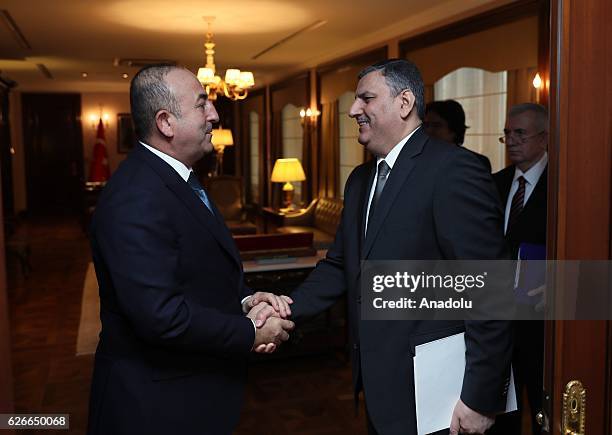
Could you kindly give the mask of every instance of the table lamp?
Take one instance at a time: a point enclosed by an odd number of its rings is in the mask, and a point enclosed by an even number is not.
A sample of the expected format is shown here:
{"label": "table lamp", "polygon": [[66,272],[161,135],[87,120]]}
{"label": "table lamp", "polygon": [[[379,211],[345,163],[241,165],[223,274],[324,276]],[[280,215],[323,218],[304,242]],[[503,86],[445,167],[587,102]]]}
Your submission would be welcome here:
{"label": "table lamp", "polygon": [[212,134],[212,143],[215,150],[217,154],[217,173],[222,176],[223,170],[223,156],[225,147],[234,145],[232,133],[230,129],[223,129],[220,125],[218,129],[213,129]]}
{"label": "table lamp", "polygon": [[288,211],[294,209],[293,201],[294,191],[294,187],[291,183],[295,181],[303,181],[306,179],[304,171],[300,162],[297,158],[284,158],[276,160],[271,176],[271,181],[274,182],[285,183],[282,188],[283,192],[283,204],[285,208],[280,211]]}

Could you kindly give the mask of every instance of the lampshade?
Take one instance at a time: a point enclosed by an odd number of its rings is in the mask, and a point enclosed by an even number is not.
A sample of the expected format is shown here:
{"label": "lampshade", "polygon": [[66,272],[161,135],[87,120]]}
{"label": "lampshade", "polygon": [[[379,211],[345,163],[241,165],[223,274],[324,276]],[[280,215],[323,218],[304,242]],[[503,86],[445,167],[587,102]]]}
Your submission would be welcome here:
{"label": "lampshade", "polygon": [[221,146],[225,147],[226,146],[233,146],[234,142],[233,143],[233,138],[231,130],[227,129],[220,128],[216,129],[213,129],[212,134],[212,143],[215,148],[217,148]]}
{"label": "lampshade", "polygon": [[240,77],[241,71],[238,69],[227,69],[226,71],[225,78],[225,82],[229,84],[236,84],[238,81]]}
{"label": "lampshade", "polygon": [[254,77],[252,72],[245,71],[241,71],[240,74],[238,86],[244,89],[254,86]]}
{"label": "lampshade", "polygon": [[215,80],[214,79],[215,75],[214,71],[210,68],[209,68],[202,67],[198,69],[197,78],[201,83],[209,84],[214,82]]}
{"label": "lampshade", "polygon": [[271,177],[271,182],[282,182],[303,181],[306,179],[304,171],[300,162],[297,158],[286,158],[284,159],[277,159],[274,166]]}

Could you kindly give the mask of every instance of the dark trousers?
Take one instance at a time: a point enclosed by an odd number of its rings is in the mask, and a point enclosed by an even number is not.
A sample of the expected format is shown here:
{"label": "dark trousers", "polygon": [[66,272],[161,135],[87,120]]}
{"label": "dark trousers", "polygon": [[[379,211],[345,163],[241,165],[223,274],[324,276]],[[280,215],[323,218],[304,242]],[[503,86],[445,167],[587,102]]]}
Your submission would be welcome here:
{"label": "dark trousers", "polygon": [[515,321],[515,343],[513,355],[513,364],[518,407],[518,412],[509,413],[498,416],[495,424],[489,433],[493,435],[522,435],[522,415],[526,407],[523,401],[523,389],[526,389],[530,412],[530,418],[533,435],[540,434],[541,429],[536,420],[536,416],[542,409],[543,371],[544,343],[544,321]]}

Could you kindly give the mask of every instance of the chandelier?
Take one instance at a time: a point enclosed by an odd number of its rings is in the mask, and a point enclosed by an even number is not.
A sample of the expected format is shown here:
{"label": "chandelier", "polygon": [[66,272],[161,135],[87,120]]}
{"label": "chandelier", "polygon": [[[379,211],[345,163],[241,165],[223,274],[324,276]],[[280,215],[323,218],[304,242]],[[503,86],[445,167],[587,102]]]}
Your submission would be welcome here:
{"label": "chandelier", "polygon": [[216,69],[214,61],[215,44],[212,40],[213,34],[211,28],[214,17],[203,17],[208,24],[208,28],[205,45],[206,61],[205,66],[199,68],[197,76],[198,79],[205,89],[210,100],[216,100],[217,95],[223,95],[233,100],[240,100],[245,99],[248,93],[248,89],[254,86],[254,77],[252,72],[248,71],[241,71],[238,69],[227,69],[225,73],[225,80],[216,74]]}

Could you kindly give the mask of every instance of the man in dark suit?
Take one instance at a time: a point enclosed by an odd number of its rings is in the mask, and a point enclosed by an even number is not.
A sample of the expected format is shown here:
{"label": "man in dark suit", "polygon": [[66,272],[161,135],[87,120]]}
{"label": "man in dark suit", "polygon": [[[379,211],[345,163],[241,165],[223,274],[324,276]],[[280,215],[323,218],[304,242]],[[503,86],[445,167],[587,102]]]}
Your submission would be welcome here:
{"label": "man in dark suit", "polygon": [[[526,103],[514,106],[510,109],[504,130],[504,137],[499,139],[506,145],[508,158],[513,164],[493,175],[505,212],[504,228],[506,240],[514,258],[518,257],[520,244],[525,243],[540,245],[546,245],[547,199],[547,166],[548,116],[546,108],[538,104]],[[515,325],[515,346],[513,359],[518,393],[526,386],[530,408],[533,434],[540,430],[535,417],[542,408],[544,325],[543,321],[517,321]],[[521,433],[521,420],[520,413],[523,407],[519,396],[519,413],[502,417],[494,432],[515,435]]]}
{"label": "man in dark suit", "polygon": [[[513,164],[493,175],[505,210],[504,230],[514,258],[518,255],[518,248],[521,243],[546,244],[547,174],[548,114],[542,105],[531,103],[523,103],[510,108],[502,140],[506,144],[508,158]],[[513,200],[515,207],[513,211]]]}
{"label": "man in dark suit", "polygon": [[498,259],[504,256],[501,209],[493,181],[477,157],[462,148],[428,137],[420,124],[424,115],[423,84],[418,68],[409,61],[395,59],[379,63],[362,70],[350,114],[359,124],[359,141],[376,157],[371,162],[358,166],[351,174],[346,184],[343,215],[332,247],[307,280],[293,294],[292,316],[297,319],[314,315],[331,306],[334,301],[347,293],[353,370],[353,382],[356,396],[363,388],[370,434],[416,434],[416,422],[413,372],[414,340],[426,336],[428,341],[462,331],[466,333],[467,361],[462,393],[450,422],[451,432],[483,433],[493,422],[493,415],[505,408],[511,349],[511,332],[507,321],[361,321],[360,268],[361,260],[409,260]]}
{"label": "man in dark suit", "polygon": [[[191,168],[204,154],[212,151],[211,137],[212,123],[218,121],[217,112],[194,75],[186,69],[162,64],[142,69],[133,79],[130,92],[132,114],[139,143],[107,184],[96,209],[91,232],[92,253],[100,289],[102,331],[96,354],[90,399],[89,434],[112,435],[129,434],[229,434],[237,423],[241,407],[248,357],[255,346],[267,351],[287,339],[293,322],[276,317],[265,320],[273,312],[265,303],[253,307],[251,292],[244,286],[241,260],[232,238],[217,209],[208,199]],[[273,305],[275,313],[282,316],[289,314],[286,300],[265,292],[256,297]]]}

